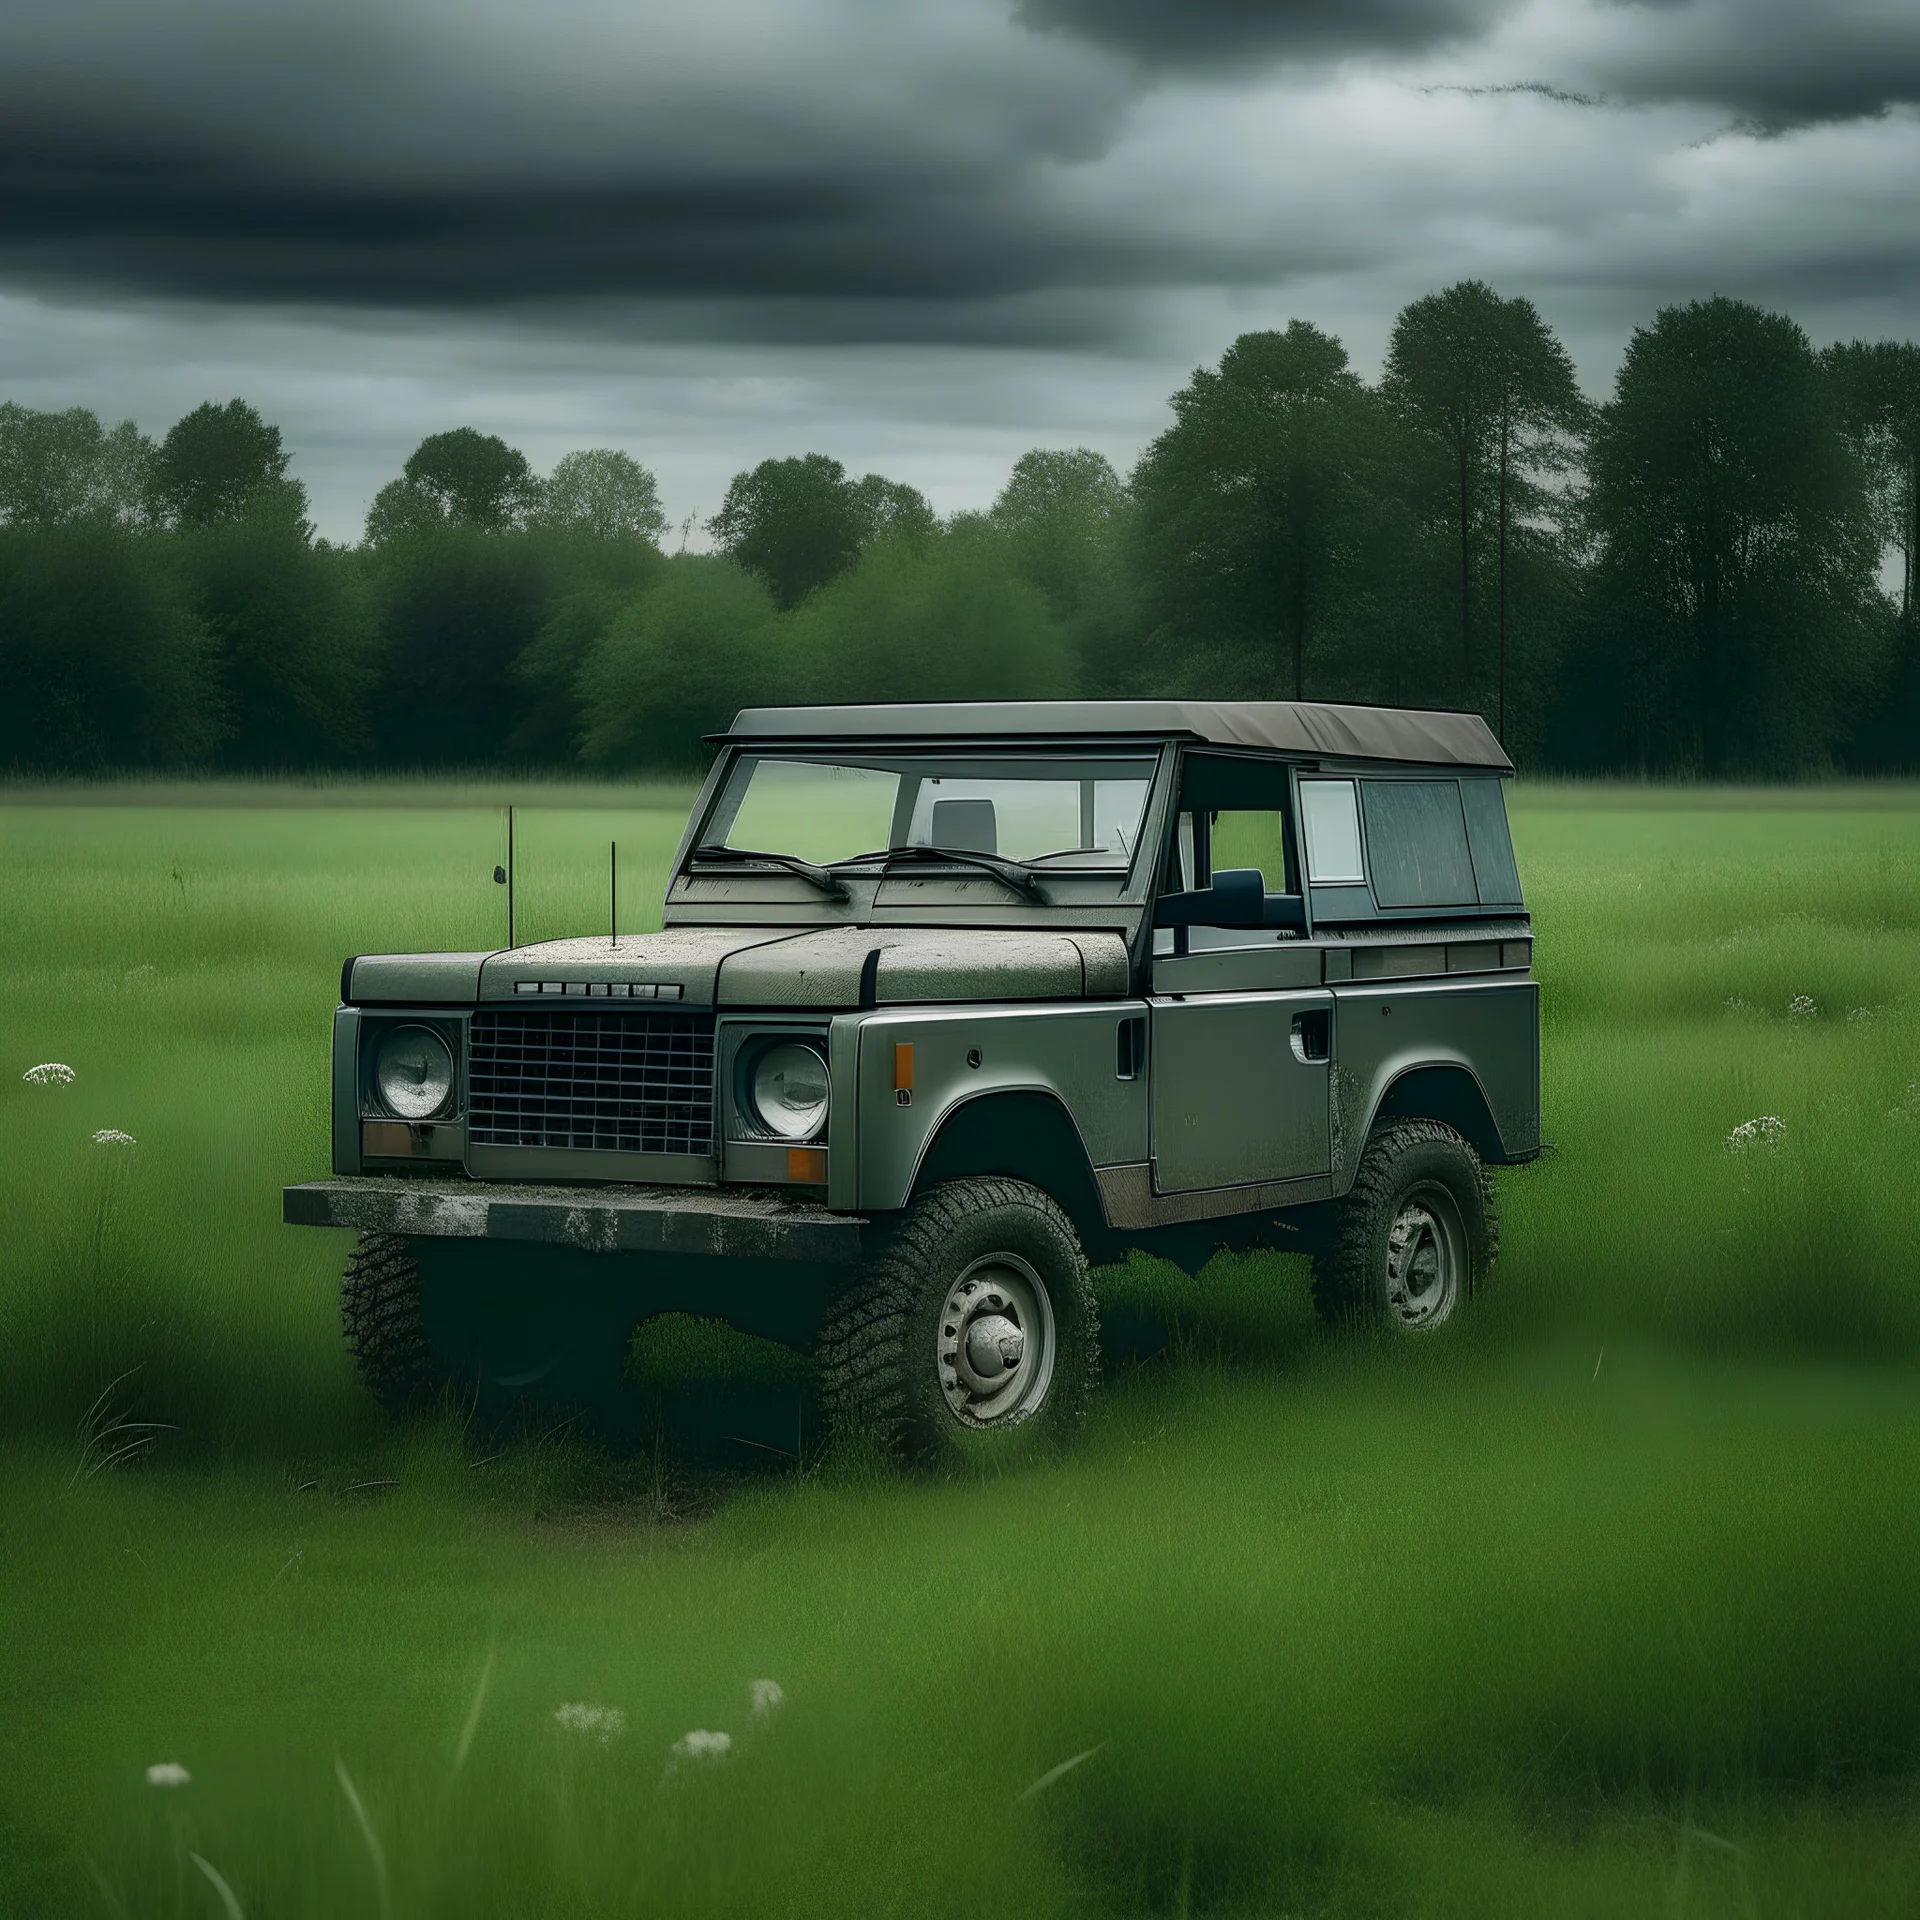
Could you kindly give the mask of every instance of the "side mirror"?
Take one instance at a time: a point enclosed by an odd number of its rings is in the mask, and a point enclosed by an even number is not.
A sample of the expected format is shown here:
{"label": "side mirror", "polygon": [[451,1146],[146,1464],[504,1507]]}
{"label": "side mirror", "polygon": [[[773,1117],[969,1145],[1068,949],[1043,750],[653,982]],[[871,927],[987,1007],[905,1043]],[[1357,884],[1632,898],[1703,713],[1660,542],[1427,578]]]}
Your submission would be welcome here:
{"label": "side mirror", "polygon": [[1263,876],[1259,869],[1227,869],[1216,872],[1208,889],[1163,895],[1156,906],[1156,927],[1280,928],[1305,931],[1305,905],[1301,895],[1267,895]]}

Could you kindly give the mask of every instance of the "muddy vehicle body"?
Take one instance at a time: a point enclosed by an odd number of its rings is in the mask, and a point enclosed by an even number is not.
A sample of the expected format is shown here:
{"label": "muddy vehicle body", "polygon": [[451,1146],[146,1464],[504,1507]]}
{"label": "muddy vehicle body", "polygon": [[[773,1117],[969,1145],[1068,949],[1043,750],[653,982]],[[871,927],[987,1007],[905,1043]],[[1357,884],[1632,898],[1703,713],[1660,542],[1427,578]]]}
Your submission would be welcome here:
{"label": "muddy vehicle body", "polygon": [[[333,1178],[287,1189],[287,1220],[359,1230],[344,1297],[349,1337],[374,1388],[396,1403],[435,1381],[463,1380],[492,1405],[526,1393],[591,1392],[640,1320],[668,1310],[709,1316],[816,1355],[832,1420],[921,1455],[961,1454],[1072,1428],[1097,1370],[1097,1314],[1087,1270],[1144,1247],[1196,1273],[1217,1248],[1265,1244],[1312,1255],[1316,1303],[1326,1315],[1429,1335],[1463,1308],[1495,1251],[1487,1167],[1539,1152],[1538,998],[1501,783],[1512,767],[1477,716],[1293,703],[1051,702],[747,710],[723,739],[674,861],[659,933],[594,935],[486,952],[357,956],[344,966],[333,1038]],[[547,1323],[564,1295],[566,1337]]]}

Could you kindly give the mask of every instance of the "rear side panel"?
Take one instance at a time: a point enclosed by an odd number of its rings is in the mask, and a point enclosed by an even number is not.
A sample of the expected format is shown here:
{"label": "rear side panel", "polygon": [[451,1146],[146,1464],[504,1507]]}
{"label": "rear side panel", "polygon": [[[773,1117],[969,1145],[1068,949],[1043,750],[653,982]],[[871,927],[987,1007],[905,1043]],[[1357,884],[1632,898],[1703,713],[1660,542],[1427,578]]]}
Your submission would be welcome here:
{"label": "rear side panel", "polygon": [[1343,1194],[1351,1185],[1370,1125],[1388,1088],[1404,1074],[1429,1066],[1457,1066],[1471,1075],[1485,1097],[1507,1159],[1529,1158],[1540,1145],[1539,1034],[1538,986],[1533,980],[1465,982],[1440,977],[1335,987],[1333,1098],[1332,1102],[1334,1191]]}

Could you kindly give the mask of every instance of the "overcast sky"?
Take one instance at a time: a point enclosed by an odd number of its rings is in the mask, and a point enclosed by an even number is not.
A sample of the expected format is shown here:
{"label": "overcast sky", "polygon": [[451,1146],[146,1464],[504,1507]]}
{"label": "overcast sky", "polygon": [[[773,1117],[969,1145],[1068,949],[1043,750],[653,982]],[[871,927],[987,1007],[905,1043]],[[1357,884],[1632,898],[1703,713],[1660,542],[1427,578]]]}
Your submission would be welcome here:
{"label": "overcast sky", "polygon": [[1167,396],[1242,331],[1305,317],[1339,334],[1369,376],[1405,300],[1471,274],[1533,299],[1569,344],[1589,391],[1604,394],[1629,331],[1662,304],[1725,291],[1789,310],[1815,339],[1920,335],[1920,4],[1910,0],[542,0],[13,0],[0,13],[0,398],[132,417],[156,434],[199,400],[243,395],[284,428],[323,533],[356,539],[367,503],[423,434],[463,423],[502,434],[544,469],[572,446],[621,445],[655,470],[673,519],[713,512],[731,474],[765,456],[814,450],[918,484],[942,511],[987,503],[1025,447],[1090,444],[1125,468],[1165,421]]}

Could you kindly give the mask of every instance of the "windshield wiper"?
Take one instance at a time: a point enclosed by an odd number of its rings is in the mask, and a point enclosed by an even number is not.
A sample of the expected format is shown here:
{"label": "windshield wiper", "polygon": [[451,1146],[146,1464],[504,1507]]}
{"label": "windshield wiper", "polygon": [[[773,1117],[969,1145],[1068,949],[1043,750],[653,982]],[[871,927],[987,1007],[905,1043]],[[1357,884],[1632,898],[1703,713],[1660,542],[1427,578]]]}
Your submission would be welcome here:
{"label": "windshield wiper", "polygon": [[900,862],[971,865],[997,879],[1024,898],[1041,905],[1052,904],[1036,878],[1021,862],[982,852],[923,845],[911,845],[873,851],[834,862],[835,868],[875,861],[881,862],[884,868]]}
{"label": "windshield wiper", "polygon": [[810,883],[832,900],[843,902],[852,898],[850,890],[839,876],[823,867],[791,855],[778,852],[737,848],[718,844],[706,844],[694,848],[691,858],[697,861],[728,863],[771,863]]}

